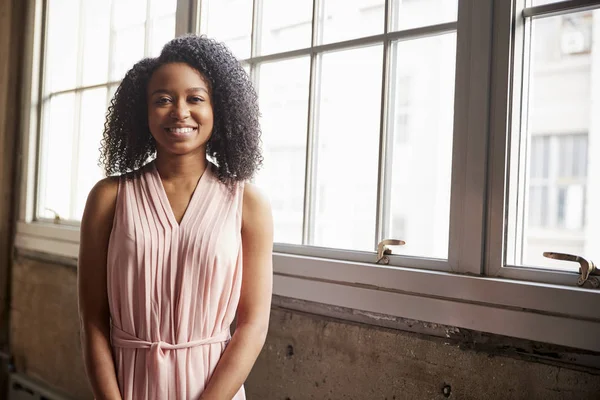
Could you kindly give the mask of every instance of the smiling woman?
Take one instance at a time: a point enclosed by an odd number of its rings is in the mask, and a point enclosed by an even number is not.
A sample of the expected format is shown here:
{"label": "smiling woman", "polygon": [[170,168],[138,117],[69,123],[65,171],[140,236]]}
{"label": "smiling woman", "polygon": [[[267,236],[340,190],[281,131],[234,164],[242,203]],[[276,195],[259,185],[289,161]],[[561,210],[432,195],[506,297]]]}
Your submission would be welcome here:
{"label": "smiling woman", "polygon": [[[101,160],[109,177],[99,182],[90,192],[82,220],[78,276],[80,315],[84,355],[88,376],[96,398],[149,399],[245,399],[244,383],[265,341],[269,318],[272,289],[272,220],[269,203],[248,180],[260,165],[258,110],[255,94],[247,74],[227,48],[205,37],[185,36],[169,42],[158,58],[141,60],[126,74],[111,103],[105,126]],[[235,335],[230,335],[230,326],[237,313]]]}
{"label": "smiling woman", "polygon": [[[163,48],[160,57],[145,59],[139,62],[128,72],[117,90],[109,108],[109,113],[104,134],[101,159],[106,175],[124,174],[142,167],[157,151],[157,138],[151,134],[149,114],[160,106],[149,101],[159,101],[161,110],[170,110],[169,112],[192,112],[196,96],[209,102],[213,113],[213,128],[206,144],[206,155],[215,160],[217,177],[224,183],[230,186],[237,180],[247,180],[253,177],[261,163],[259,114],[257,97],[248,75],[238,61],[224,45],[213,40],[190,35],[174,39]],[[177,99],[173,98],[172,88],[164,86],[163,69],[184,69],[188,67],[191,80],[181,90],[186,92],[177,93]],[[186,102],[189,111],[182,109],[177,111],[172,103],[176,100]],[[204,88],[206,92],[199,93],[186,93],[194,88]]]}

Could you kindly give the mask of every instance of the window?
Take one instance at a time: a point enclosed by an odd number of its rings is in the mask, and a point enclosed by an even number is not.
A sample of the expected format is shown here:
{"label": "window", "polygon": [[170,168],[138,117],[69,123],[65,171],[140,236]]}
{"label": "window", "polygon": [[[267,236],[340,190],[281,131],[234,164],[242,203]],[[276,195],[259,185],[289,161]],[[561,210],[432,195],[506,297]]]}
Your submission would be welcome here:
{"label": "window", "polygon": [[[17,248],[75,258],[78,250],[78,221],[84,196],[101,173],[95,165],[106,104],[127,67],[144,55],[156,54],[164,43],[176,33],[198,31],[223,41],[233,50],[254,82],[259,95],[265,162],[255,181],[270,196],[275,221],[274,294],[294,300],[283,305],[304,310],[300,299],[353,310],[350,316],[380,314],[600,351],[600,319],[597,306],[599,291],[576,288],[578,265],[544,258],[543,251],[569,252],[600,260],[600,157],[600,113],[596,112],[600,97],[600,0],[351,0],[299,0],[292,2],[269,0],[152,0],[110,2],[110,7],[87,0],[48,0],[52,7],[42,7],[44,0],[26,0],[36,5],[29,18],[24,87],[24,124],[22,200],[16,238]],[[390,237],[408,242],[377,263],[376,244]],[[61,225],[51,224],[58,213]],[[45,57],[40,54],[44,37]]]}
{"label": "window", "polygon": [[520,120],[512,126],[511,137],[512,149],[510,167],[511,173],[508,188],[510,201],[508,212],[511,223],[508,227],[507,265],[577,271],[577,263],[562,263],[543,257],[545,251],[563,252],[597,259],[600,235],[595,226],[598,220],[593,209],[597,189],[595,182],[600,180],[600,171],[590,155],[599,152],[595,145],[600,133],[592,106],[600,93],[597,74],[599,61],[598,51],[592,44],[592,36],[600,27],[600,10],[572,10],[539,14],[540,9],[533,8],[525,17],[523,35],[526,44],[523,53],[524,66],[521,73],[524,84],[520,99],[513,104],[513,113],[521,107]]}
{"label": "window", "polygon": [[164,43],[175,36],[175,0],[132,0],[109,2],[86,0],[49,0],[47,5],[46,30],[44,41],[46,50],[43,69],[44,83],[42,89],[38,183],[35,220],[59,220],[63,223],[75,222],[81,219],[87,195],[93,184],[104,176],[98,165],[99,151],[107,106],[120,80],[132,65],[145,56],[157,55]]}
{"label": "window", "polygon": [[[441,259],[448,259],[448,244],[453,125],[457,1],[389,1],[391,17],[386,21],[385,1],[380,0],[324,1],[298,1],[284,7],[282,2],[263,1],[251,6],[252,1],[212,1],[204,2],[205,22],[202,31],[228,43],[250,68],[261,102],[265,166],[255,181],[267,190],[273,206],[276,243],[373,253],[378,242],[396,232],[405,232],[408,245],[399,250],[402,254]],[[239,8],[237,28],[220,31],[232,16],[225,10]],[[382,140],[390,144],[387,153],[379,155]],[[395,221],[405,220],[409,229],[395,227]],[[431,8],[440,6],[440,13],[431,13]],[[256,21],[252,30],[252,15]]]}

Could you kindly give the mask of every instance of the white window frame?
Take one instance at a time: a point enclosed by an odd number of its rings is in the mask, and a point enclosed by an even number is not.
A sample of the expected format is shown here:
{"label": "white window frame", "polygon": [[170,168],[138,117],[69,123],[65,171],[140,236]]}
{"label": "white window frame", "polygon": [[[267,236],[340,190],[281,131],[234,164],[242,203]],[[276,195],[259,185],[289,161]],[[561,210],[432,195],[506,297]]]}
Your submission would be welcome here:
{"label": "white window frame", "polygon": [[[506,264],[505,247],[508,242],[506,238],[506,230],[517,230],[511,226],[505,227],[507,208],[512,199],[505,200],[508,189],[505,177],[514,182],[518,181],[516,174],[524,173],[516,169],[509,170],[507,165],[509,157],[515,157],[521,144],[510,140],[511,131],[519,131],[523,116],[519,113],[512,111],[513,104],[520,105],[527,96],[528,78],[528,59],[523,57],[525,50],[529,45],[529,36],[525,30],[529,28],[524,22],[524,17],[535,15],[559,15],[563,13],[598,8],[599,0],[571,0],[528,8],[528,12],[512,20],[512,10],[507,7],[497,7],[496,21],[498,27],[494,44],[498,50],[495,54],[497,61],[493,66],[497,69],[491,96],[493,100],[491,107],[491,141],[489,163],[490,167],[488,187],[490,193],[487,210],[489,227],[486,253],[485,272],[486,276],[560,284],[573,285],[574,274],[569,272],[528,268]],[[524,10],[525,0],[512,0],[513,6],[518,10]],[[511,35],[512,30],[515,39],[512,43],[504,38]],[[524,109],[523,114],[528,111]]]}
{"label": "white window frame", "polygon": [[[449,256],[447,261],[410,257],[392,256],[391,265],[376,265],[372,254],[279,244],[274,248],[274,295],[503,335],[600,352],[600,291],[575,287],[577,274],[523,269],[502,266],[506,144],[511,122],[509,118],[512,99],[518,99],[512,65],[518,65],[519,40],[511,41],[513,34],[518,38],[521,18],[512,18],[514,8],[522,10],[523,0],[459,0],[459,15],[457,24],[457,61]],[[73,260],[78,254],[79,230],[77,226],[59,226],[51,223],[33,220],[33,198],[36,175],[37,115],[39,104],[41,37],[43,0],[29,0],[26,40],[22,104],[21,198],[15,242],[17,249],[56,255]],[[201,0],[177,0],[176,35],[200,31]],[[569,5],[599,4],[597,0],[570,0]]]}

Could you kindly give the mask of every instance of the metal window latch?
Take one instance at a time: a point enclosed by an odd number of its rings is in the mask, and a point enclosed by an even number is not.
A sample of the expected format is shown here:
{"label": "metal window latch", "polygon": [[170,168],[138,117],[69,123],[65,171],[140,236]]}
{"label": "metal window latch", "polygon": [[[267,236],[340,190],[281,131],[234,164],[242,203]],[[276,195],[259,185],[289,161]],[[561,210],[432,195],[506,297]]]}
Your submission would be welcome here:
{"label": "metal window latch", "polygon": [[54,214],[54,216],[53,220],[54,224],[60,224],[62,219],[61,218],[59,214],[59,213],[54,210],[50,208],[46,208],[47,211],[49,211]]}
{"label": "metal window latch", "polygon": [[565,261],[578,262],[580,265],[579,271],[580,275],[577,282],[577,286],[583,286],[586,282],[590,282],[591,286],[594,288],[600,287],[600,281],[597,277],[591,276],[593,275],[600,276],[600,271],[596,265],[591,261],[579,256],[564,253],[550,252],[544,252],[543,255],[548,258]]}
{"label": "metal window latch", "polygon": [[378,244],[377,259],[376,263],[389,264],[389,259],[388,255],[392,255],[392,250],[387,246],[396,246],[405,245],[405,241],[401,240],[391,239],[385,239]]}

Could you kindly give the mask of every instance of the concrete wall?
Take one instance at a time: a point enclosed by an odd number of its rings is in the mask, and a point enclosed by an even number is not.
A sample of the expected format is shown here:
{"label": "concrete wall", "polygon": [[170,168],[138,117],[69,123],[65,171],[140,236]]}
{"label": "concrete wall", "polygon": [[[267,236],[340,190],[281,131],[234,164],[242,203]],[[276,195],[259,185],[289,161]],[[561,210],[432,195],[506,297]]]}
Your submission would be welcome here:
{"label": "concrete wall", "polygon": [[16,151],[20,101],[19,87],[23,24],[18,23],[24,20],[24,2],[16,0],[0,0],[0,399],[6,387],[6,377],[8,346],[8,312],[11,253],[12,253],[13,231],[14,200]]}
{"label": "concrete wall", "polygon": [[[461,348],[457,341],[345,321],[274,307],[267,342],[246,384],[248,398],[265,400],[336,399],[444,399],[443,386],[448,385],[453,399],[600,399],[600,372],[537,362]],[[74,267],[40,261],[20,256],[13,265],[11,320],[12,351],[17,370],[77,399],[90,399],[91,395],[83,369],[79,339],[76,291],[76,271]]]}

